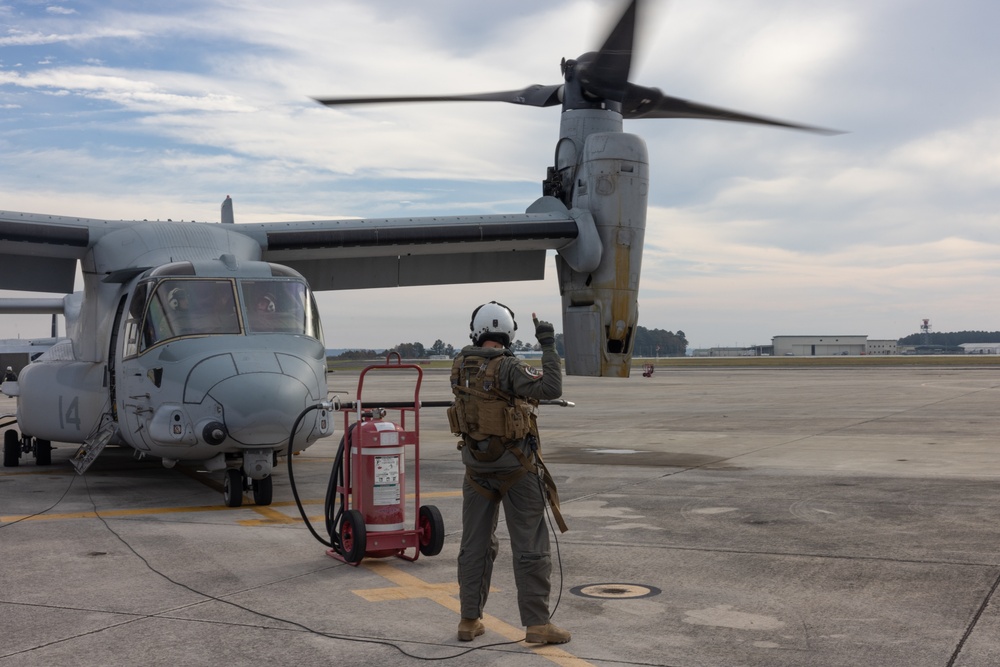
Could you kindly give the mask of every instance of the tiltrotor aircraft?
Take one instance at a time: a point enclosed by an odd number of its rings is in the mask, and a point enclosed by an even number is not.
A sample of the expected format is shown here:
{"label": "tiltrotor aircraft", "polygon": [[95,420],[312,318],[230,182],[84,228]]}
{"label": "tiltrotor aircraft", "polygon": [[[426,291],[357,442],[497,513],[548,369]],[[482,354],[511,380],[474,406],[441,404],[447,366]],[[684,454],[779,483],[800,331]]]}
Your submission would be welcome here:
{"label": "tiltrotor aircraft", "polygon": [[[647,152],[641,138],[623,132],[623,118],[703,118],[773,125],[818,132],[823,129],[735,112],[678,99],[628,81],[638,0],[631,0],[599,51],[561,62],[563,82],[511,91],[468,95],[316,100],[326,105],[435,101],[498,101],[530,106],[562,105],[559,140],[539,197],[524,214],[235,224],[231,199],[225,198],[219,223],[119,221],[0,211],[0,288],[66,295],[56,298],[0,300],[2,313],[62,313],[68,334],[2,389],[17,400],[17,430],[4,432],[4,466],[16,466],[22,453],[32,452],[38,465],[51,463],[51,441],[82,444],[73,462],[81,473],[106,444],[128,445],[139,455],[159,457],[168,468],[180,461],[198,461],[211,470],[225,470],[225,502],[238,507],[246,488],[260,505],[272,502],[272,469],[278,455],[286,454],[293,422],[306,407],[327,400],[325,345],[313,291],[543,278],[546,251],[555,250],[562,305],[566,373],[589,376],[628,376],[631,362],[649,183]],[[334,431],[331,410],[315,410],[302,423],[293,445],[300,450]],[[73,292],[78,262],[83,274],[83,292]]]}

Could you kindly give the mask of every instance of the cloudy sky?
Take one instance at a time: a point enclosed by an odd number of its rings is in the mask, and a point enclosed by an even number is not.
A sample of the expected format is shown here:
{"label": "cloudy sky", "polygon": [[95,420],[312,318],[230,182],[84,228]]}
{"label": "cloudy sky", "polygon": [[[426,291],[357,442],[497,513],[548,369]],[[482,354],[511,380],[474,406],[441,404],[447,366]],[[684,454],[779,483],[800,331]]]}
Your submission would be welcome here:
{"label": "cloudy sky", "polygon": [[[309,100],[315,96],[484,92],[560,82],[559,61],[599,47],[618,4],[604,0],[473,2],[457,0],[285,0],[180,0],[164,3],[106,0],[47,2],[0,0],[0,209],[113,219],[217,220],[220,201],[232,195],[238,222],[348,217],[378,217],[522,212],[538,195],[557,140],[559,109],[475,103],[328,109]],[[1000,42],[1000,4],[992,0],[674,0],[649,7],[631,80],[703,103],[848,131],[833,138],[760,126],[689,120],[626,120],[625,129],[646,139],[651,162],[651,193],[640,297],[640,325],[684,332],[693,346],[768,344],[775,334],[857,334],[890,339],[916,332],[925,317],[935,331],[1000,330]],[[321,293],[328,347],[378,347],[413,341],[465,344],[470,310],[493,298],[509,304],[527,325],[532,310],[560,325],[558,290],[551,261],[545,282]],[[48,335],[46,318],[4,317],[0,337]]]}

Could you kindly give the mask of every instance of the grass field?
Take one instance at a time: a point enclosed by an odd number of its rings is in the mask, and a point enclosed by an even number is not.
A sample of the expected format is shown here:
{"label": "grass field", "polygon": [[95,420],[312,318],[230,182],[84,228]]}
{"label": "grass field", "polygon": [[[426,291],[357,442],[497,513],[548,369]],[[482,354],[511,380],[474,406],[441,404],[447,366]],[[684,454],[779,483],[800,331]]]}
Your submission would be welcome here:
{"label": "grass field", "polygon": [[696,357],[649,359],[633,359],[633,367],[641,368],[644,363],[652,363],[657,367],[734,367],[747,366],[759,368],[776,367],[850,367],[891,366],[897,367],[916,366],[948,366],[977,367],[1000,366],[1000,355],[880,355],[878,356],[827,356],[805,357]]}
{"label": "grass field", "polygon": [[[883,366],[889,367],[932,366],[981,367],[1000,366],[1000,355],[888,355],[884,356],[833,356],[811,357],[667,357],[656,359],[634,357],[632,366],[634,370],[641,372],[644,364],[651,363],[657,368],[692,368],[733,367],[771,368],[824,367],[860,367]],[[385,363],[384,359],[368,361],[328,361],[328,368],[333,371],[359,370],[369,365]],[[451,367],[451,362],[446,360],[404,360],[404,363],[414,363],[424,369],[446,369]],[[540,366],[540,360],[535,359],[528,362]]]}

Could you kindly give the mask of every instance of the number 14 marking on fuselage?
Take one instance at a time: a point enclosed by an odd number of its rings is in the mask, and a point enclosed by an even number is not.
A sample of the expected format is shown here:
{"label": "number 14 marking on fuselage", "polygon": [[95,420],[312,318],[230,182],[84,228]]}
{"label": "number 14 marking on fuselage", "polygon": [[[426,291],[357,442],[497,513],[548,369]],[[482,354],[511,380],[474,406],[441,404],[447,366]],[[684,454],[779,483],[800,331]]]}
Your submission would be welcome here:
{"label": "number 14 marking on fuselage", "polygon": [[60,421],[60,429],[65,429],[67,424],[75,426],[76,430],[79,431],[81,426],[81,421],[79,413],[79,397],[73,397],[68,407],[64,410],[64,397],[60,394],[58,402],[58,410]]}

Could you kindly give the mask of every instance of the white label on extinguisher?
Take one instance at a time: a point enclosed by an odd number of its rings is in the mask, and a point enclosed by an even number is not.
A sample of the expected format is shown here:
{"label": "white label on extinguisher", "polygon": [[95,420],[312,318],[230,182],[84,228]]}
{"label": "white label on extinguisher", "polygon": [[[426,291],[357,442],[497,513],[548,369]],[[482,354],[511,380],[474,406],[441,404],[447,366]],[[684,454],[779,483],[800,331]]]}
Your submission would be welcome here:
{"label": "white label on extinguisher", "polygon": [[397,505],[400,501],[400,467],[398,455],[374,456],[374,478],[373,505]]}

